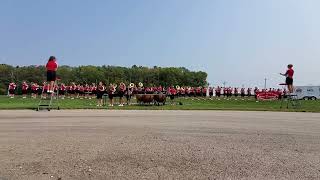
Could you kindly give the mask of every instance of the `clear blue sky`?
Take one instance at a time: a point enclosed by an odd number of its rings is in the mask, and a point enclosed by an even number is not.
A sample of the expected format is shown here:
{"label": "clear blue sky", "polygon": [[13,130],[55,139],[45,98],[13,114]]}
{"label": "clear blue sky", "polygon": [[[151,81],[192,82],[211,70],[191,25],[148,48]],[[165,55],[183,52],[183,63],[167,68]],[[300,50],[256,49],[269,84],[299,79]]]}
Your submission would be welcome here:
{"label": "clear blue sky", "polygon": [[6,63],[16,65],[44,64],[49,56],[54,55],[58,58],[59,64],[72,65],[108,65],[131,66],[135,64],[145,66],[183,66],[193,70],[202,70],[209,73],[208,81],[215,85],[226,81],[228,85],[236,86],[263,85],[263,78],[268,77],[268,85],[273,86],[284,80],[277,73],[285,71],[287,63],[293,63],[296,71],[295,83],[299,85],[311,84],[320,85],[319,71],[320,61],[320,0],[314,0],[148,0],[30,0],[0,0],[0,63]]}

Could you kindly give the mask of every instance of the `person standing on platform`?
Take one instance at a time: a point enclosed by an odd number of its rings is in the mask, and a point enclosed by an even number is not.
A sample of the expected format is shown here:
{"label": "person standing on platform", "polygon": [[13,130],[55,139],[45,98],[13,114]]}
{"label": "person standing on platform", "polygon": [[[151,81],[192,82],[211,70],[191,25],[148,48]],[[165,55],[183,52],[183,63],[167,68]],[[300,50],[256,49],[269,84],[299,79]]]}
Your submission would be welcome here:
{"label": "person standing on platform", "polygon": [[289,93],[292,94],[293,92],[293,77],[294,73],[293,66],[294,65],[290,64],[286,67],[288,68],[286,72],[287,73],[282,74],[281,72],[280,75],[282,75],[286,77],[286,84],[288,88]]}
{"label": "person standing on platform", "polygon": [[54,56],[50,56],[50,57],[46,65],[47,75],[47,79],[48,85],[47,92],[49,93],[53,93],[54,91],[54,85],[56,78],[56,72],[58,68],[58,63],[57,65],[56,58]]}

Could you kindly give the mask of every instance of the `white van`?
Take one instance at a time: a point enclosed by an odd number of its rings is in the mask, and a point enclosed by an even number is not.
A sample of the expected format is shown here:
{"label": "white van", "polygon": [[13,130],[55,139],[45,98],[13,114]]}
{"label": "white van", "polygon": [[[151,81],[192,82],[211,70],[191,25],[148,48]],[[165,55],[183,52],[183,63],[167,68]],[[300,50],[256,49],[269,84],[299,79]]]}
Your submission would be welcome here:
{"label": "white van", "polygon": [[320,86],[296,86],[295,89],[295,94],[297,95],[298,99],[311,100],[313,100],[320,99]]}

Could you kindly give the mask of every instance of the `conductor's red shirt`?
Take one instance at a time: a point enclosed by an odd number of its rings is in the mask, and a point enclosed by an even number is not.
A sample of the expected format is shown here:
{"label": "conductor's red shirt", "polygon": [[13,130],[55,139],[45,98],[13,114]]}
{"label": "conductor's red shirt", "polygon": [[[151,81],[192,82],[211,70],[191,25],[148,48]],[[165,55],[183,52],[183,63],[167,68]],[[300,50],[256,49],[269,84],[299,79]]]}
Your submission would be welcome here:
{"label": "conductor's red shirt", "polygon": [[56,62],[54,61],[49,61],[46,65],[47,72],[48,71],[56,71],[58,66]]}
{"label": "conductor's red shirt", "polygon": [[288,69],[286,73],[287,77],[292,78],[293,78],[294,72],[294,70],[292,69]]}

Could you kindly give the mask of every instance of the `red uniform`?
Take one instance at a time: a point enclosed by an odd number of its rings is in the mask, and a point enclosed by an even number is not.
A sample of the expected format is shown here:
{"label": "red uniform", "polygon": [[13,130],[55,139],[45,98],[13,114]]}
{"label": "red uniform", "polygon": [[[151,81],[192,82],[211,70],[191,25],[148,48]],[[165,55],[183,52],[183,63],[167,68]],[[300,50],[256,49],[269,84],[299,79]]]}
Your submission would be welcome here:
{"label": "red uniform", "polygon": [[16,88],[16,87],[15,83],[10,83],[9,86],[10,91],[11,90],[15,90]]}
{"label": "red uniform", "polygon": [[27,91],[29,87],[27,83],[23,83],[22,86],[22,94],[25,95],[27,94]]}
{"label": "red uniform", "polygon": [[207,90],[207,88],[203,88],[202,91],[203,96],[206,96]]}
{"label": "red uniform", "polygon": [[60,91],[66,91],[66,86],[62,84],[59,88]]}
{"label": "red uniform", "polygon": [[15,94],[16,84],[14,83],[10,83],[9,86],[9,93],[10,95],[14,95]]}
{"label": "red uniform", "polygon": [[175,88],[169,88],[169,94],[172,95],[176,95],[177,91]]}
{"label": "red uniform", "polygon": [[199,87],[196,88],[196,93],[197,95],[201,95],[201,88]]}
{"label": "red uniform", "polygon": [[126,85],[124,84],[120,84],[119,89],[120,91],[124,92],[126,89]]}
{"label": "red uniform", "polygon": [[48,87],[45,83],[42,88],[44,92],[45,90],[45,93],[48,89]]}
{"label": "red uniform", "polygon": [[57,61],[48,61],[48,64],[47,62],[46,67],[47,71],[56,71],[58,67],[57,63],[55,62]]}
{"label": "red uniform", "polygon": [[29,86],[27,83],[23,83],[22,86],[22,90],[27,90]]}
{"label": "red uniform", "polygon": [[33,93],[37,93],[37,92],[39,88],[40,87],[36,84],[32,84],[31,89]]}

